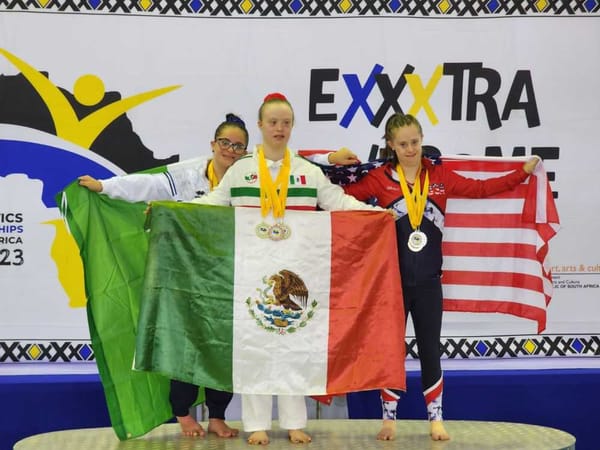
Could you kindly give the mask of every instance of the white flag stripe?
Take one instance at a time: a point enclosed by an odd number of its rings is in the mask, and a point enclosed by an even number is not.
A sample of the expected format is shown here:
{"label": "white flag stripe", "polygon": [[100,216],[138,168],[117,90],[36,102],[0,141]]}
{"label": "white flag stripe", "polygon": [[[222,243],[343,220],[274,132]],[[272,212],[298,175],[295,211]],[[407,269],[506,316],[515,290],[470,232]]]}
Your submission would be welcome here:
{"label": "white flag stripe", "polygon": [[547,176],[546,172],[543,167],[543,162],[539,161],[535,168],[533,173],[536,177],[537,182],[536,189],[537,202],[536,203],[536,223],[545,223],[547,220],[547,212],[546,208],[547,204]]}
{"label": "white flag stripe", "polygon": [[[287,210],[283,222],[291,228],[291,238],[278,241],[258,238],[255,227],[262,221],[260,210],[253,208],[236,208],[236,249],[234,302],[233,351],[233,384],[235,392],[265,394],[276,392],[283,394],[295,394],[301,393],[322,394],[326,393],[328,350],[329,294],[330,270],[322,270],[323,264],[310,264],[311,261],[331,261],[330,239],[330,214],[325,212],[301,213]],[[286,332],[284,328],[260,319],[276,320],[277,316],[262,313],[256,308],[253,316],[246,301],[249,297],[253,308],[258,302],[267,307],[273,306],[273,291],[266,283],[267,278],[278,273],[284,268],[297,274],[308,288],[308,310],[315,299],[318,303],[313,317],[307,320],[304,327],[298,326],[295,332]],[[272,224],[276,221],[269,215],[263,222]],[[314,245],[305,246],[307,241]]]}
{"label": "white flag stripe", "polygon": [[553,285],[552,280],[546,277],[543,278],[543,282],[544,292],[546,296],[552,297],[553,291]]}
{"label": "white flag stripe", "polygon": [[504,199],[496,198],[471,199],[457,198],[452,198],[447,200],[447,210],[452,211],[453,214],[521,214],[523,210],[524,199],[520,198],[508,198]]}
{"label": "white flag stripe", "polygon": [[537,249],[542,242],[535,230],[519,228],[466,228],[446,227],[444,231],[444,236],[443,240],[447,242],[472,243],[518,243],[520,244],[527,243],[534,246],[535,244]]}
{"label": "white flag stripe", "polygon": [[456,154],[454,155],[444,155],[443,158],[444,161],[476,161],[492,163],[495,162],[506,162],[507,160],[514,161],[526,162],[530,157],[526,156],[513,157],[499,156],[482,156],[472,155]]}
{"label": "white flag stripe", "polygon": [[484,302],[487,300],[494,301],[499,301],[507,303],[522,304],[544,309],[546,308],[544,295],[539,292],[520,288],[492,286],[482,286],[462,285],[444,284],[443,288],[444,292],[444,298],[450,300],[454,299],[461,300],[470,300]]}
{"label": "white flag stripe", "polygon": [[508,272],[525,274],[538,277],[542,275],[539,261],[520,258],[513,258],[492,256],[488,257],[458,256],[444,256],[443,265],[442,267],[443,271],[458,271],[467,272],[471,271],[480,272]]}
{"label": "white flag stripe", "polygon": [[460,170],[459,170],[455,170],[454,172],[468,178],[481,179],[496,178],[512,172],[512,170],[504,171],[493,172],[485,171]]}

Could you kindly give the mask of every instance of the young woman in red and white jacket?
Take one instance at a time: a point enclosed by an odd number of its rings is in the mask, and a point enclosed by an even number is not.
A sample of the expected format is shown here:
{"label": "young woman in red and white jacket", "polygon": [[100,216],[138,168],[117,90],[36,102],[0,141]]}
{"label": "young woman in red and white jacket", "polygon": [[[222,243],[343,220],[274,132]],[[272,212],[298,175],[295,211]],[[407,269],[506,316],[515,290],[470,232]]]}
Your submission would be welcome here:
{"label": "young woman in red and white jacket", "polygon": [[[422,148],[423,134],[422,127],[414,116],[395,113],[386,121],[385,134],[386,147],[392,158],[385,164],[370,171],[358,182],[344,186],[345,191],[360,200],[374,200],[378,206],[394,210],[398,216],[396,223],[397,239],[406,319],[411,314],[419,353],[422,386],[430,422],[430,432],[433,440],[448,440],[449,436],[442,423],[442,403],[443,381],[440,359],[440,341],[442,314],[442,238],[447,197],[483,198],[512,189],[527,179],[537,165],[540,158],[534,157],[525,162],[522,168],[500,177],[484,180],[466,178],[447,168],[440,159],[424,157]],[[376,438],[383,440],[393,440],[396,433],[396,407],[401,393],[393,390],[382,390],[381,395],[383,410],[383,425]]]}

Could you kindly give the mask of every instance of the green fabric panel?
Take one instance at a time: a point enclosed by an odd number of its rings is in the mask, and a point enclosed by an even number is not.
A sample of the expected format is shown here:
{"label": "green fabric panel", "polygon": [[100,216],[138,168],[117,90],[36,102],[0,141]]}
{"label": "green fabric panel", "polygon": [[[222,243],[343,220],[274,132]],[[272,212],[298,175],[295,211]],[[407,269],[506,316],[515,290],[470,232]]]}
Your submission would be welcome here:
{"label": "green fabric panel", "polygon": [[150,220],[150,239],[144,286],[136,355],[136,368],[158,372],[183,381],[232,392],[233,288],[234,284],[235,240],[234,208],[170,202],[153,202]]}
{"label": "green fabric panel", "polygon": [[[79,247],[84,269],[88,322],[93,349],[104,390],[112,425],[120,440],[140,436],[173,417],[169,401],[169,379],[154,373],[137,372],[132,370],[143,277],[148,246],[148,236],[144,229],[146,204],[142,203],[133,204],[99,195],[79,186],[75,182],[58,195],[57,202],[61,206],[69,227]],[[203,401],[203,389],[197,401]]]}

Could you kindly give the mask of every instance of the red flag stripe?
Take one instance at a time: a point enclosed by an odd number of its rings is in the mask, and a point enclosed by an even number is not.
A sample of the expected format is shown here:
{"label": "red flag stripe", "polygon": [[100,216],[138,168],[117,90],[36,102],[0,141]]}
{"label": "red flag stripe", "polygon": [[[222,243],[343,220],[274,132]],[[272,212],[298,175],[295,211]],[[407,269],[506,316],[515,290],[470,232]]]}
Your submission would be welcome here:
{"label": "red flag stripe", "polygon": [[447,215],[445,221],[445,227],[482,228],[525,228],[533,230],[536,228],[536,224],[532,223],[523,223],[521,214],[509,214],[505,213],[499,214],[494,213],[474,214],[453,213]]}
{"label": "red flag stripe", "polygon": [[[376,380],[395,376],[399,382],[395,385],[384,385],[380,387],[405,390],[404,354],[404,314],[397,251],[396,245],[389,245],[396,240],[394,219],[386,213],[337,211],[332,213],[332,241],[329,327],[329,350],[338,354],[337,358],[329,357],[327,392],[341,392],[337,386],[360,385],[365,379]],[[370,357],[374,364],[367,366],[355,364],[357,360],[363,360]],[[402,353],[401,357],[389,357],[390,353],[398,355],[398,350]],[[356,342],[366,343],[357,347]]]}
{"label": "red flag stripe", "polygon": [[511,272],[500,272],[452,271],[444,271],[443,277],[445,285],[453,285],[455,284],[479,286],[477,285],[494,286],[504,286],[527,289],[543,293],[544,289],[542,280],[539,276],[535,276],[521,273]]}
{"label": "red flag stripe", "polygon": [[288,204],[287,206],[286,204],[286,209],[290,210],[305,211],[314,211],[314,207],[312,206],[294,205]]}
{"label": "red flag stripe", "polygon": [[484,285],[452,284],[444,283],[444,297],[448,299],[458,299],[487,301],[491,300],[509,303],[518,303],[534,307],[541,308],[545,308],[545,296],[543,292],[527,289],[521,287]]}
{"label": "red flag stripe", "polygon": [[451,169],[460,173],[465,172],[489,172],[501,174],[520,169],[523,165],[524,161],[522,161],[511,159],[503,159],[483,158],[479,160],[475,159],[453,159],[451,157],[443,157],[443,164]]}
{"label": "red flag stripe", "polygon": [[541,308],[514,302],[487,300],[480,300],[444,298],[444,310],[448,311],[465,312],[476,312],[503,313],[521,317],[538,322],[538,333],[540,333],[546,328],[546,313],[545,308]]}
{"label": "red flag stripe", "polygon": [[444,272],[449,270],[475,272],[509,272],[522,273],[537,276],[541,276],[543,272],[541,266],[538,261],[525,258],[509,257],[499,257],[492,255],[487,255],[483,257],[465,256],[447,256],[444,258],[443,267]]}

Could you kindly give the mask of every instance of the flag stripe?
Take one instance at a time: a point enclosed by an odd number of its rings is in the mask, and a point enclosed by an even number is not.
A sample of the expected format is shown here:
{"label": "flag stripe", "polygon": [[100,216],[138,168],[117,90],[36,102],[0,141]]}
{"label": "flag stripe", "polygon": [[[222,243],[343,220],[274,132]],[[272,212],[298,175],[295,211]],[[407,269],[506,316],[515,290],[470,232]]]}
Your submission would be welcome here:
{"label": "flag stripe", "polygon": [[[329,350],[344,357],[330,355],[328,383],[328,392],[343,392],[365,389],[366,383],[376,386],[405,390],[404,375],[404,315],[401,286],[397,261],[395,228],[392,219],[387,214],[366,212],[333,212],[332,227],[335,231],[332,237],[331,295],[337,302],[330,304]],[[383,364],[393,374],[397,374],[395,383],[385,382],[384,377],[389,375],[377,369]],[[370,343],[370,347],[356,345],[357,340]],[[357,365],[356,361],[371,360],[370,364]],[[354,267],[353,276],[349,276],[349,270]],[[383,260],[388,262],[382,267]],[[355,323],[362,323],[356,328]]]}
{"label": "flag stripe", "polygon": [[454,213],[447,215],[445,222],[446,228],[450,227],[465,228],[526,228],[535,230],[535,223],[523,223],[522,214],[513,214],[509,212],[498,212],[490,213],[489,210],[478,213],[461,214],[463,213]]}
{"label": "flag stripe", "polygon": [[457,172],[474,173],[478,172],[484,174],[491,172],[493,174],[488,176],[494,176],[503,174],[513,170],[520,169],[527,158],[509,158],[480,157],[455,155],[451,155],[442,157],[444,165]]}
{"label": "flag stripe", "polygon": [[447,209],[454,214],[471,214],[473,215],[485,213],[502,214],[513,214],[522,215],[524,202],[523,196],[525,191],[519,193],[515,193],[515,195],[499,197],[476,199],[454,198],[447,199]]}
{"label": "flag stripe", "polygon": [[494,286],[480,285],[467,285],[463,284],[459,285],[444,284],[444,301],[469,300],[477,300],[482,302],[482,304],[496,301],[500,301],[506,303],[517,303],[543,309],[545,305],[543,293],[519,287]]}
{"label": "flag stripe", "polygon": [[450,256],[444,258],[443,271],[465,271],[474,272],[474,279],[479,272],[515,272],[537,276],[541,276],[541,269],[538,261],[521,258],[489,256],[480,257],[466,256]]}
{"label": "flag stripe", "polygon": [[528,227],[514,228],[453,228],[452,227],[444,229],[444,242],[466,242],[477,243],[481,242],[486,243],[524,243],[527,245],[536,245],[541,242],[536,231]]}
{"label": "flag stripe", "polygon": [[495,286],[518,287],[543,292],[543,285],[540,277],[526,274],[511,272],[492,272],[460,271],[446,270],[444,273],[444,281],[445,285],[480,285]]}
{"label": "flag stripe", "polygon": [[[218,386],[222,389],[231,391],[232,298],[234,249],[234,241],[229,239],[233,232],[234,218],[232,208],[213,206],[204,207],[212,214],[193,214],[198,205],[186,203],[175,203],[173,208],[162,207],[170,202],[154,202],[151,220],[151,245],[149,246],[140,314],[140,323],[151,325],[139,327],[137,338],[135,368],[142,370],[158,372],[173,378],[203,386]],[[220,364],[207,364],[198,360],[198,351],[204,355],[203,361],[220,361]],[[206,256],[198,259],[198,253]]]}
{"label": "flag stripe", "polygon": [[[256,227],[260,222],[272,223],[271,215],[264,219],[255,209],[236,207],[236,271],[234,295],[233,387],[235,392],[265,394],[304,394],[317,395],[327,393],[328,321],[330,294],[330,279],[331,241],[329,213],[286,211],[283,222],[291,231],[290,238],[277,241],[257,238]],[[301,279],[308,291],[307,307],[289,316],[279,303],[282,299],[275,286],[276,281],[281,281],[281,293],[287,290],[288,282],[283,270],[291,272]]]}
{"label": "flag stripe", "polygon": [[450,299],[444,298],[444,310],[448,311],[463,312],[494,313],[503,313],[512,315],[536,321],[538,324],[538,329],[541,330],[545,329],[546,323],[546,315],[545,308],[540,308],[516,302],[508,302],[501,300],[497,301],[493,300],[483,301],[479,299]]}
{"label": "flag stripe", "polygon": [[445,242],[443,245],[443,253],[446,258],[453,256],[485,256],[494,255],[494,257],[512,257],[517,255],[521,258],[526,258],[534,260],[537,258],[536,249],[535,245],[506,242],[508,243],[482,242],[477,242],[473,243],[467,242]]}

